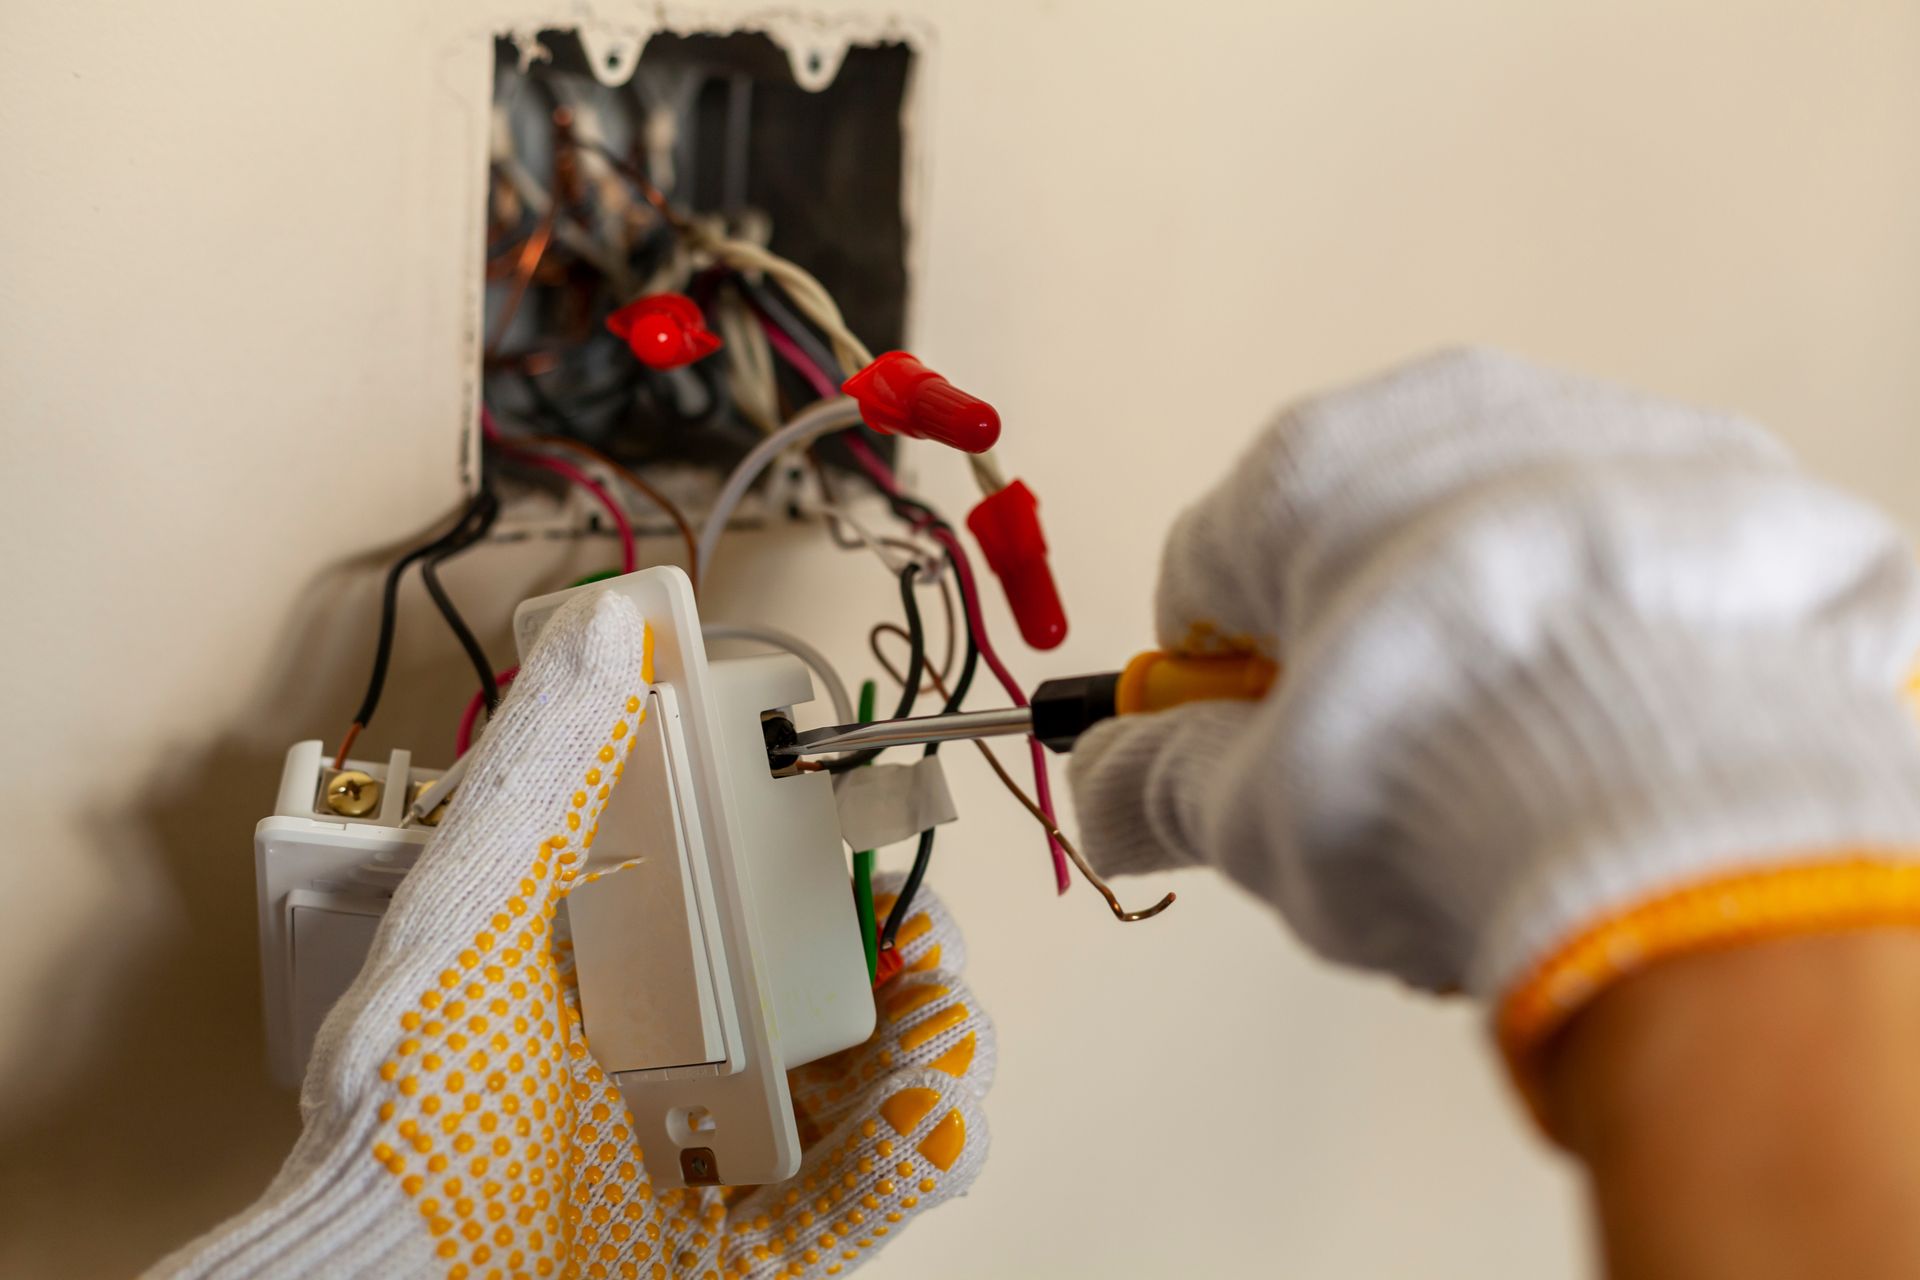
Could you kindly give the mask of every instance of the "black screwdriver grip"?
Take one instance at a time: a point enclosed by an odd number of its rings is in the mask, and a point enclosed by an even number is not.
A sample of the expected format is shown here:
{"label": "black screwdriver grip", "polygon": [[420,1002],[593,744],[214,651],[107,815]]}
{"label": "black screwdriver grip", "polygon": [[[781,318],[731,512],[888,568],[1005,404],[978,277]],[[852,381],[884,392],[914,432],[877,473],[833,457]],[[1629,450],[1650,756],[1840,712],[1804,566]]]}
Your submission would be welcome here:
{"label": "black screwdriver grip", "polygon": [[1038,685],[1031,698],[1032,732],[1039,741],[1056,753],[1070,752],[1079,736],[1093,725],[1116,714],[1116,695],[1120,672],[1096,674],[1050,680]]}

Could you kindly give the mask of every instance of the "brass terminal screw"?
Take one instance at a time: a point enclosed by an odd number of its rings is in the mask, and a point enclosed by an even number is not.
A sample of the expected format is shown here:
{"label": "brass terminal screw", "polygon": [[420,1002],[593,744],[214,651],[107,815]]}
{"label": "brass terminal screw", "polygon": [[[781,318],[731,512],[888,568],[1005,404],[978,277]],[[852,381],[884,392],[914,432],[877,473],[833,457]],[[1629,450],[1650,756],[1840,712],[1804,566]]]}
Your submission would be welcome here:
{"label": "brass terminal screw", "polygon": [[[437,826],[445,814],[450,797],[442,799],[429,813],[416,819],[422,824],[428,826]],[[409,800],[410,805],[416,805],[421,797],[433,784],[428,781],[420,781],[413,784]]]}
{"label": "brass terminal screw", "polygon": [[381,799],[383,787],[381,782],[361,770],[345,770],[336,774],[329,780],[325,792],[326,803],[334,813],[349,817],[363,817],[377,810]]}

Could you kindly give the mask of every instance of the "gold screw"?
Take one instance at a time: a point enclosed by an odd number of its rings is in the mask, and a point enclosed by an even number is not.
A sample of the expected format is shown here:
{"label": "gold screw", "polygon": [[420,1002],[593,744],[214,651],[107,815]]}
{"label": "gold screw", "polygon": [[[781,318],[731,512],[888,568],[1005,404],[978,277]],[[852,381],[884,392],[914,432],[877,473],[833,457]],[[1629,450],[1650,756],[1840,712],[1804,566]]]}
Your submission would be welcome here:
{"label": "gold screw", "polygon": [[[417,819],[425,826],[437,826],[444,816],[448,803],[448,798],[443,798],[429,813]],[[433,784],[428,781],[420,781],[413,784],[410,797],[410,805],[416,805],[421,797]]]}
{"label": "gold screw", "polygon": [[375,811],[379,805],[383,789],[381,782],[361,770],[345,770],[334,775],[327,785],[325,795],[327,805],[334,813],[350,817],[363,817]]}

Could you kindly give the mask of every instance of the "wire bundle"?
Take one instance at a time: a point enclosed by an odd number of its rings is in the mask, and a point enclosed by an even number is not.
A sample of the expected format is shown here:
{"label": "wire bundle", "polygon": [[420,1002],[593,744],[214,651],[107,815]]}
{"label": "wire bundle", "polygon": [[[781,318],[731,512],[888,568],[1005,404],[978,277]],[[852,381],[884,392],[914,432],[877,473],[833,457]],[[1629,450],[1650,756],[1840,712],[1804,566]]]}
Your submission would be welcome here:
{"label": "wire bundle", "polygon": [[[549,196],[522,169],[502,171],[534,222],[516,245],[498,254],[488,272],[513,284],[488,343],[489,367],[515,372],[534,413],[565,433],[501,431],[490,403],[479,414],[491,459],[553,474],[588,496],[606,515],[620,542],[622,572],[638,567],[635,530],[616,490],[627,488],[661,510],[681,534],[695,588],[710,574],[720,543],[743,499],[777,458],[798,453],[812,461],[836,542],[871,550],[898,580],[905,627],[883,622],[872,633],[876,658],[892,672],[876,641],[883,629],[908,644],[895,718],[910,716],[926,679],[949,713],[962,709],[982,660],[1016,706],[1028,701],[988,636],[972,562],[955,528],[929,504],[904,492],[890,466],[861,434],[860,410],[838,394],[839,380],[871,363],[872,354],[848,325],[832,295],[812,273],[710,218],[693,218],[672,207],[637,168],[594,139],[571,136],[570,123],[555,113],[560,145],[593,151],[634,184],[659,218],[665,246],[648,240],[645,251],[662,253],[651,270],[635,272],[631,246],[605,254],[596,229],[557,185]],[[558,244],[619,289],[685,287],[727,335],[728,361],[699,361],[656,408],[670,421],[681,420],[678,393],[704,388],[710,410],[726,397],[764,431],[723,481],[698,531],[664,495],[615,458],[581,438],[593,430],[579,415],[657,375],[637,369],[563,407],[541,386],[537,374],[554,363],[545,354],[500,355],[517,309],[534,279],[566,278],[569,264],[541,275],[550,248]],[[490,714],[516,669],[496,673],[437,576],[438,565],[486,537],[499,516],[500,502],[486,482],[449,532],[403,556],[389,571],[369,691],[341,749],[341,758],[376,709],[390,659],[398,583],[407,566],[422,561],[422,579],[476,673],[479,686],[459,726],[458,751],[467,751],[483,712]],[[854,855],[854,890],[871,972],[882,949],[892,946],[929,867],[936,831],[929,827],[919,838],[911,868],[884,925],[872,919],[872,850]],[[1069,857],[1126,920],[1155,912],[1126,913],[1058,830],[1043,748],[1029,736],[1034,782],[1030,798],[979,743],[1002,781],[1046,830],[1058,890],[1067,890]],[[907,530],[899,537],[876,533],[836,500],[814,445],[831,437]],[[706,627],[707,640],[746,639],[792,651],[816,673],[842,722],[851,718],[844,686],[828,661],[804,641],[771,628],[715,624]],[[917,587],[937,581],[946,607],[947,651],[939,670],[930,672]],[[993,492],[1005,483],[990,454],[969,459],[982,488]],[[775,427],[776,408],[801,386],[817,399]],[[878,749],[850,753],[818,766],[838,774],[873,760]],[[875,685],[863,684],[860,718],[872,717]],[[770,359],[777,356],[799,381],[781,384]],[[956,650],[964,655],[951,689],[946,685]],[[949,574],[960,601],[956,611],[948,587]]]}
{"label": "wire bundle", "polygon": [[374,656],[366,690],[336,753],[334,769],[342,769],[358,736],[370,724],[382,698],[396,634],[398,594],[406,569],[422,561],[422,578],[433,601],[480,676],[482,700],[490,712],[499,700],[497,682],[480,646],[438,577],[438,566],[484,539],[499,515],[499,501],[485,482],[448,532],[403,554],[389,569],[384,581]]}

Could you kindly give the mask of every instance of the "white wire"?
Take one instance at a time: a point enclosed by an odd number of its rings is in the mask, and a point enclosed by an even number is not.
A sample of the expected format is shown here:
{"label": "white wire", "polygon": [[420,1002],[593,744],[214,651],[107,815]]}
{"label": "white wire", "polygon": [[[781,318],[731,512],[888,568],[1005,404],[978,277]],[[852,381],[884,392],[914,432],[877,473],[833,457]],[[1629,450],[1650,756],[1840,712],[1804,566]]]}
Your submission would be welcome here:
{"label": "white wire", "polygon": [[855,720],[854,708],[841,677],[821,652],[799,638],[778,629],[759,625],[706,623],[702,627],[703,637],[709,644],[718,640],[744,640],[757,642],[788,652],[808,666],[819,679],[833,707],[837,724],[848,724]]}
{"label": "white wire", "polygon": [[779,283],[793,303],[825,333],[846,376],[850,376],[872,362],[872,353],[848,327],[829,291],[813,276],[803,268],[761,246],[739,239],[720,235],[703,228],[696,228],[693,233],[699,244],[718,259],[742,271],[760,271]]}
{"label": "white wire", "polygon": [[[796,264],[751,241],[721,234],[706,225],[693,229],[693,239],[717,259],[744,272],[759,271],[777,281],[798,309],[826,335],[845,376],[851,376],[873,362],[872,353],[849,328],[832,296],[816,278]],[[1006,487],[1007,481],[995,455],[990,451],[969,455],[970,466],[982,494],[990,496]]]}
{"label": "white wire", "polygon": [[696,559],[705,581],[709,581],[718,546],[732,516],[748,489],[776,457],[826,434],[858,425],[861,420],[857,404],[847,397],[838,397],[811,405],[782,428],[764,439],[736,466],[714,500],[700,534]]}
{"label": "white wire", "polygon": [[460,783],[478,751],[470,750],[461,756],[435,781],[410,803],[400,825],[405,828],[416,822],[422,822]]}
{"label": "white wire", "polygon": [[1007,481],[991,449],[981,453],[968,455],[968,461],[977,483],[984,496],[991,496],[1007,486]]}
{"label": "white wire", "polygon": [[728,383],[735,405],[760,430],[770,433],[779,427],[778,395],[772,352],[764,330],[752,317],[736,292],[730,289],[720,295],[715,312],[729,367]]}
{"label": "white wire", "polygon": [[911,538],[903,538],[913,549],[911,554],[904,553],[871,530],[848,506],[823,495],[817,499],[819,512],[827,519],[836,521],[852,530],[856,539],[882,562],[891,577],[896,579],[909,564],[916,566],[919,572],[920,585],[935,585],[945,568],[944,556],[938,549],[914,543]]}

